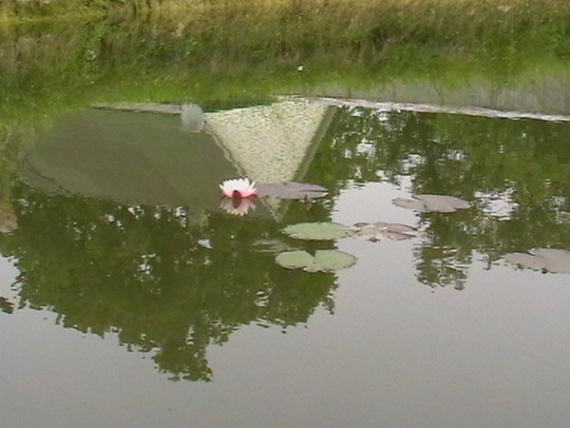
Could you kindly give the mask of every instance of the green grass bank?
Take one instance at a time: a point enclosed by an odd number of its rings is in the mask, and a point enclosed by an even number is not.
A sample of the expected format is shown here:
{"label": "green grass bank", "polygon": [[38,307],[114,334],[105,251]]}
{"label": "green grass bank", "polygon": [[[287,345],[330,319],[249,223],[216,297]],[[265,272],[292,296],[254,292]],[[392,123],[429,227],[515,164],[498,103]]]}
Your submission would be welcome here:
{"label": "green grass bank", "polygon": [[565,69],[570,65],[570,2],[563,0],[245,0],[184,1],[180,0],[87,1],[72,0],[11,0],[0,4],[0,90],[3,95],[0,110],[2,116],[23,117],[22,111],[52,116],[59,111],[101,101],[142,101],[175,102],[190,100],[195,102],[258,99],[273,93],[284,93],[329,82],[346,86],[376,85],[390,79],[437,80],[456,86],[475,75],[502,82],[520,79],[539,70]]}

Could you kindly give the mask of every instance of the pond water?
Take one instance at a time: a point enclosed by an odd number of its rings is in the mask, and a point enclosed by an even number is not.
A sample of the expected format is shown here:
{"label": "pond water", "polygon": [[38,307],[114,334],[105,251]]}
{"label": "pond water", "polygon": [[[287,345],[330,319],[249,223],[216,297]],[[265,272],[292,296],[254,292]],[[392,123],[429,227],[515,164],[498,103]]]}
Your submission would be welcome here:
{"label": "pond water", "polygon": [[[564,401],[570,392],[569,353],[564,341],[570,330],[569,276],[517,268],[504,262],[505,253],[543,247],[570,249],[568,187],[570,151],[567,144],[569,124],[535,120],[494,119],[441,113],[408,112],[350,106],[317,109],[313,131],[327,121],[318,141],[307,140],[306,149],[314,152],[297,167],[305,181],[325,185],[329,196],[311,201],[254,202],[259,206],[240,217],[223,211],[217,183],[237,173],[238,165],[222,152],[239,148],[231,139],[215,141],[213,131],[236,116],[236,140],[245,122],[252,140],[271,122],[274,134],[298,135],[298,107],[305,118],[313,101],[298,100],[293,103],[206,113],[207,129],[190,135],[181,128],[179,117],[86,109],[58,121],[19,167],[11,189],[12,228],[2,238],[2,300],[3,423],[12,426],[291,426],[562,426],[569,415]],[[413,239],[369,241],[353,237],[317,243],[291,240],[280,231],[286,225],[309,221],[406,223],[419,229]],[[332,274],[289,271],[275,264],[275,253],[259,242],[304,249],[337,248],[358,257],[355,266]],[[471,202],[471,208],[450,213],[419,213],[394,205],[393,199],[416,193],[456,195]],[[248,153],[261,163],[272,153]],[[200,168],[208,155],[210,169]]]}
{"label": "pond water", "polygon": [[[55,98],[44,123],[46,92],[34,94],[22,87],[20,95],[31,104],[5,100],[0,205],[0,360],[2,365],[0,425],[20,427],[104,426],[169,427],[561,427],[570,419],[570,351],[565,342],[570,333],[570,268],[566,251],[570,251],[570,129],[566,73],[555,78],[540,74],[531,86],[465,86],[443,105],[429,84],[392,83],[375,92],[366,92],[368,102],[329,97],[365,94],[340,84],[333,89],[306,85],[292,97],[224,100],[201,96],[199,106],[185,96],[177,102],[158,102],[147,85],[121,98],[111,94],[108,82],[88,83],[107,92],[63,109]],[[297,181],[324,186],[328,195],[313,200],[255,197],[243,209],[222,199],[217,184],[243,175],[264,183]],[[405,240],[387,234],[374,241],[357,235],[321,241],[296,240],[283,233],[284,227],[304,222],[369,223],[402,223],[415,229]],[[355,265],[332,273],[284,269],[274,261],[281,251],[338,249],[356,257]],[[393,202],[420,194],[450,195],[469,202],[469,207],[452,212],[420,212]],[[562,250],[556,269],[550,260],[528,261],[537,248]]]}

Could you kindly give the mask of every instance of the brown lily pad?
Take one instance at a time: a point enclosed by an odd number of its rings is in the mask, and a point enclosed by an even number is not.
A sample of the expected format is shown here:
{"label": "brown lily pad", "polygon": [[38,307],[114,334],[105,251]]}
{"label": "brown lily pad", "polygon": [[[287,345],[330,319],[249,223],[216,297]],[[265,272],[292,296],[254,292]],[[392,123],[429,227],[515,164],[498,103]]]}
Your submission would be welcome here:
{"label": "brown lily pad", "polygon": [[392,201],[396,206],[421,212],[432,212],[449,213],[454,212],[460,209],[468,209],[471,205],[468,201],[452,196],[445,195],[423,194],[418,195],[413,195],[412,199],[402,198],[397,198]]}
{"label": "brown lily pad", "polygon": [[314,184],[293,182],[283,182],[281,183],[262,183],[257,185],[258,195],[260,197],[265,197],[263,196],[286,199],[310,200],[323,197],[327,195],[327,189],[322,186]]}
{"label": "brown lily pad", "polygon": [[361,236],[373,242],[375,242],[387,239],[392,240],[404,240],[412,238],[415,236],[416,228],[407,225],[394,223],[377,222],[375,223],[356,223],[353,227],[354,234],[357,236]]}
{"label": "brown lily pad", "polygon": [[532,249],[527,253],[512,253],[506,254],[505,259],[507,262],[518,266],[535,270],[542,270],[554,273],[570,273],[570,251],[562,249],[540,248]]}

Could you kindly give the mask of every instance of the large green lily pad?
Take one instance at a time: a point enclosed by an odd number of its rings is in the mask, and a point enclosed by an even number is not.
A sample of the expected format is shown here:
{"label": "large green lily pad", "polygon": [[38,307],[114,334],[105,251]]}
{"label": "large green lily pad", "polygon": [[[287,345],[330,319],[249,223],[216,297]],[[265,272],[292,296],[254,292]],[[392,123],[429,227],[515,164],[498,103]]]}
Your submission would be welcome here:
{"label": "large green lily pad", "polygon": [[351,254],[337,250],[317,250],[314,256],[307,252],[302,250],[296,251],[289,251],[278,254],[276,258],[276,262],[283,267],[289,269],[301,269],[308,272],[332,272],[352,266],[356,263],[356,258]]}
{"label": "large green lily pad", "polygon": [[282,230],[283,232],[295,239],[310,240],[332,240],[344,237],[351,234],[353,232],[348,227],[338,223],[322,222],[312,222],[308,223],[301,223],[288,226]]}

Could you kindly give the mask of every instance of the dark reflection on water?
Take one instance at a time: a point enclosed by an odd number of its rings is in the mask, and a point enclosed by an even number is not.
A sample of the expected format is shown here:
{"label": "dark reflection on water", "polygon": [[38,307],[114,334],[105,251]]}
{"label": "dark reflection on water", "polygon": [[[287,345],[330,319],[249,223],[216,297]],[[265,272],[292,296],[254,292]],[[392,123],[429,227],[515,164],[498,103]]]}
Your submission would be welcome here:
{"label": "dark reflection on water", "polygon": [[451,214],[427,213],[416,215],[420,232],[414,246],[414,268],[418,284],[463,289],[474,259],[485,259],[489,270],[505,253],[539,247],[570,249],[570,148],[567,143],[568,124],[526,120],[502,120],[442,114],[389,112],[354,107],[338,109],[303,179],[329,188],[329,197],[309,204],[294,200],[279,221],[269,216],[230,216],[221,209],[203,208],[189,204],[176,206],[127,203],[75,194],[46,193],[25,181],[15,180],[9,188],[7,205],[16,219],[11,232],[0,237],[1,254],[18,261],[18,304],[2,300],[3,312],[45,308],[58,314],[58,322],[63,326],[99,335],[112,331],[118,332],[120,342],[131,350],[152,351],[159,368],[173,379],[210,381],[213,373],[207,362],[207,345],[225,343],[238,328],[252,323],[287,327],[306,323],[319,306],[333,313],[336,275],[286,271],[274,263],[274,253],[258,251],[257,242],[279,243],[299,248],[333,248],[335,243],[302,243],[285,239],[279,230],[285,225],[303,221],[326,221],[333,216],[338,196],[344,189],[379,181],[410,193],[431,193],[453,195],[472,201],[472,208]]}
{"label": "dark reflection on water", "polygon": [[232,217],[218,212],[194,213],[180,207],[127,206],[88,198],[45,195],[21,183],[14,188],[15,209],[20,223],[17,232],[3,239],[2,252],[18,259],[20,306],[27,305],[33,308],[48,308],[57,313],[62,326],[102,335],[108,331],[119,330],[119,341],[134,350],[145,351],[156,350],[155,360],[162,371],[170,373],[173,379],[209,380],[212,375],[206,359],[207,344],[226,342],[233,330],[250,323],[275,324],[285,327],[305,322],[319,304],[332,311],[331,291],[335,284],[331,275],[308,276],[293,272],[285,274],[271,262],[273,255],[254,251],[254,241],[259,238],[277,236],[277,224]]}
{"label": "dark reflection on water", "polygon": [[360,183],[382,179],[398,187],[408,183],[411,194],[431,193],[458,196],[473,202],[473,208],[450,214],[431,213],[419,215],[419,223],[425,235],[416,250],[418,280],[432,287],[450,285],[462,290],[467,274],[467,270],[475,255],[484,257],[490,265],[506,253],[540,247],[570,248],[569,230],[570,206],[570,147],[567,142],[568,124],[531,120],[507,120],[440,114],[383,112],[358,108],[345,108],[338,114],[331,137],[331,144],[323,147],[314,161],[314,165],[329,165],[331,168],[313,168],[307,178],[318,183],[334,177],[327,185],[332,186],[350,180]]}

